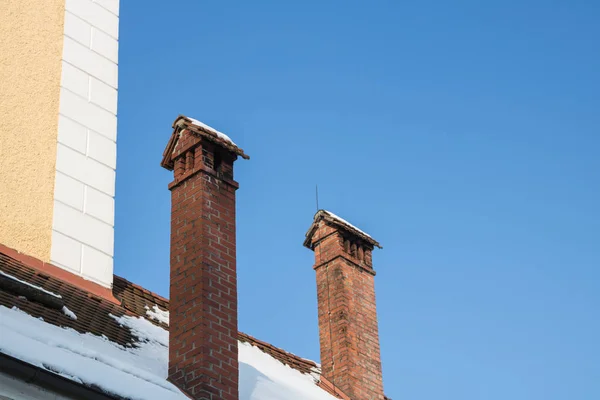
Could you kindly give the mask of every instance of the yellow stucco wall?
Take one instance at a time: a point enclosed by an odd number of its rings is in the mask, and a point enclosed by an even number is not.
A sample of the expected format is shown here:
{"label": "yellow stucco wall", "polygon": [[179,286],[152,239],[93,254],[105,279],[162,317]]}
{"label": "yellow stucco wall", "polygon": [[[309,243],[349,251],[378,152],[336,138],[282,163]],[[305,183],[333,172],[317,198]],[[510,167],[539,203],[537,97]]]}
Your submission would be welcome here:
{"label": "yellow stucco wall", "polygon": [[64,24],[64,0],[0,0],[0,243],[45,261],[49,260],[50,254],[59,103]]}

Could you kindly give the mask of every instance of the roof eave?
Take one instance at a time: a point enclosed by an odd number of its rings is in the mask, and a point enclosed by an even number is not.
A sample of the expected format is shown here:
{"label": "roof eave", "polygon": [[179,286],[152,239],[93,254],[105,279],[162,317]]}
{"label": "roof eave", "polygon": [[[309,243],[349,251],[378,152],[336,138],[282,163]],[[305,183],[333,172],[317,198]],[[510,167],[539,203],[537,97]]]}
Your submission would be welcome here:
{"label": "roof eave", "polygon": [[120,400],[120,397],[116,397],[93,387],[88,386],[56,374],[43,368],[34,365],[0,352],[0,371],[28,383],[41,387],[54,393],[60,394],[72,398],[77,398],[89,400]]}

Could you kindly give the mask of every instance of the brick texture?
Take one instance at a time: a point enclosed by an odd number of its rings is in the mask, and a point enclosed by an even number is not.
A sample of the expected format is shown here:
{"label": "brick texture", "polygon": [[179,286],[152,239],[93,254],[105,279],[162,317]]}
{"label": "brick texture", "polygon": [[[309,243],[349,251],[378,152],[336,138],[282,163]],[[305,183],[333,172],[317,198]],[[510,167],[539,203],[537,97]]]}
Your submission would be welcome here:
{"label": "brick texture", "polygon": [[322,373],[332,384],[354,400],[384,400],[374,281],[375,273],[372,266],[372,244],[365,242],[349,231],[323,220],[316,220],[317,227],[309,241],[310,246],[315,252],[315,268],[317,281],[318,311]]}
{"label": "brick texture", "polygon": [[171,156],[175,179],[169,186],[172,196],[171,234],[170,307],[169,380],[194,399],[229,400],[238,400],[238,357],[235,194],[238,185],[233,179],[233,164],[237,156],[229,150],[184,128],[178,135]]}

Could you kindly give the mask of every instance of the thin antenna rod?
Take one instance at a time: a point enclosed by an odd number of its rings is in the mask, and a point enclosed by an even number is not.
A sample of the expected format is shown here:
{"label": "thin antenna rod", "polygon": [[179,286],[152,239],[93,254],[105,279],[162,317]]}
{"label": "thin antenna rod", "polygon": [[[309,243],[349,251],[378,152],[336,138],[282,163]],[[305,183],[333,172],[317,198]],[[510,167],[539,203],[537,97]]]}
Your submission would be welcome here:
{"label": "thin antenna rod", "polygon": [[316,186],[316,206],[318,212],[319,210],[319,200],[318,187],[318,183]]}

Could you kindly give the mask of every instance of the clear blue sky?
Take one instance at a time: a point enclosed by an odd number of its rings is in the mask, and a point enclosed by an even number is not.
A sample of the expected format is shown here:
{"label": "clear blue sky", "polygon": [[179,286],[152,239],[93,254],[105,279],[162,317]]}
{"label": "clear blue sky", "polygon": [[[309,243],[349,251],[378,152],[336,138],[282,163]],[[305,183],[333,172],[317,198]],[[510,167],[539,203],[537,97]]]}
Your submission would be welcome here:
{"label": "clear blue sky", "polygon": [[385,390],[393,399],[600,400],[600,3],[596,1],[279,1],[180,1],[121,1],[120,69],[116,219],[116,273],[168,297],[170,191],[171,173],[158,166],[177,114],[191,115],[230,135],[252,158],[236,162],[238,190],[238,255],[240,330],[302,356],[319,360],[314,254],[301,246],[315,210],[315,183],[319,184],[320,204],[373,235],[385,248],[374,253]]}

